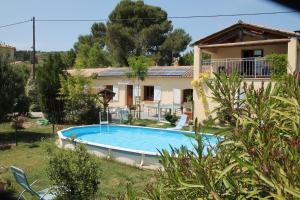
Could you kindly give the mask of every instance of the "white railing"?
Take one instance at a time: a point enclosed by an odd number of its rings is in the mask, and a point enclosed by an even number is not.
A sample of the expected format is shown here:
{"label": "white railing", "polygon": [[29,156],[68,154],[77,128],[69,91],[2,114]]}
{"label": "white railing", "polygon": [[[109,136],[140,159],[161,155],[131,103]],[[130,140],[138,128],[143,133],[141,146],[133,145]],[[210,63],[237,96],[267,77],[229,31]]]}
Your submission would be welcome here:
{"label": "white railing", "polygon": [[273,66],[272,65],[272,61],[269,59],[263,57],[261,58],[233,58],[219,59],[203,60],[202,63],[202,71],[210,71],[215,73],[219,73],[224,72],[227,74],[233,73],[237,73],[246,78],[270,78],[271,74],[274,70]]}

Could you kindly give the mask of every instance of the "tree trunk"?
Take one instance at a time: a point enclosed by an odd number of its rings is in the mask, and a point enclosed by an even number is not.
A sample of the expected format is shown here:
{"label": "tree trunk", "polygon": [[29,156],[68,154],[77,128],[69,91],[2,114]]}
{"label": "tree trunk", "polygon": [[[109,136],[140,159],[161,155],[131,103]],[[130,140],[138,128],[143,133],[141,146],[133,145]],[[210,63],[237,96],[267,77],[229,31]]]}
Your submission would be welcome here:
{"label": "tree trunk", "polygon": [[15,133],[15,145],[18,146],[17,134],[18,132],[16,128]]}

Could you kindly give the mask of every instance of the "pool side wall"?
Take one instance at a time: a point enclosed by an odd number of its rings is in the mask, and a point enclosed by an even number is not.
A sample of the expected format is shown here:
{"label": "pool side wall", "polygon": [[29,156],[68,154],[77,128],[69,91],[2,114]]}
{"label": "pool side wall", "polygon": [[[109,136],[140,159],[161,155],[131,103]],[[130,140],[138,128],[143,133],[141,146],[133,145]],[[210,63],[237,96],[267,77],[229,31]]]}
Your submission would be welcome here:
{"label": "pool side wall", "polygon": [[99,157],[109,159],[125,164],[146,169],[154,169],[152,170],[160,169],[163,167],[162,166],[159,162],[159,158],[157,154],[154,154],[150,152],[149,153],[141,151],[135,151],[128,149],[120,148],[107,145],[97,144],[84,141],[76,140],[76,139],[72,141],[72,140],[62,135],[61,131],[58,131],[59,139],[59,147],[67,149],[74,149],[76,145],[81,144],[82,144],[87,148],[88,152],[89,152]]}

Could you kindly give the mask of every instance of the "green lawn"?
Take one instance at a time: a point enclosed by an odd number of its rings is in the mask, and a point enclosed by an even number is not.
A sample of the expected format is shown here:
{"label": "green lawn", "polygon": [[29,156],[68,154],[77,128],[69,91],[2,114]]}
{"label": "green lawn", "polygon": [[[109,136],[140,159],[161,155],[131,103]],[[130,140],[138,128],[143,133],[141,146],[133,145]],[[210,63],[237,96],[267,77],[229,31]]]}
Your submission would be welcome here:
{"label": "green lawn", "polygon": [[[42,187],[46,187],[50,185],[50,181],[47,179],[47,175],[45,169],[47,164],[46,153],[44,149],[42,139],[46,143],[50,143],[54,145],[56,139],[52,134],[52,127],[50,126],[43,127],[36,125],[34,119],[28,119],[25,125],[26,128],[21,131],[18,135],[19,142],[18,146],[13,146],[11,150],[0,151],[0,173],[0,177],[13,182],[15,188],[20,192],[21,188],[16,184],[9,170],[9,166],[15,165],[23,169],[27,174],[30,181],[37,179],[43,180],[38,184]],[[155,171],[141,170],[137,168],[131,167],[107,160],[98,158],[98,160],[103,172],[99,192],[99,199],[115,199],[123,195],[126,190],[126,183],[129,181],[133,183],[133,187],[138,192],[142,192],[147,183],[154,180]],[[0,126],[0,143],[14,143],[14,138],[13,131],[10,127],[9,123],[2,123]],[[58,129],[64,128],[66,126],[60,126]]]}
{"label": "green lawn", "polygon": [[[9,166],[15,165],[23,169],[27,174],[30,181],[37,179],[41,179],[40,186],[39,188],[47,187],[51,184],[47,177],[46,169],[47,161],[47,154],[43,144],[46,143],[54,145],[55,141],[58,138],[52,134],[52,126],[39,126],[35,123],[37,119],[27,119],[24,125],[25,128],[18,133],[18,146],[12,146],[12,149],[1,151],[0,149],[0,178],[11,181],[18,192],[22,189],[16,184],[9,170]],[[133,188],[139,193],[143,192],[147,183],[155,180],[155,172],[147,170],[143,170],[128,166],[104,159],[97,158],[103,172],[99,192],[99,199],[115,199],[121,196],[123,196],[126,190],[126,183],[129,181],[133,183]],[[14,144],[14,130],[11,129],[9,123],[2,123],[0,126],[0,144]],[[132,125],[146,126],[150,127],[163,128],[171,127],[168,123],[157,123],[157,121],[144,119],[133,120]],[[203,129],[206,133],[214,133],[218,131],[217,127],[216,128]],[[68,127],[64,125],[56,126],[55,131]],[[184,130],[188,130],[187,126]]]}

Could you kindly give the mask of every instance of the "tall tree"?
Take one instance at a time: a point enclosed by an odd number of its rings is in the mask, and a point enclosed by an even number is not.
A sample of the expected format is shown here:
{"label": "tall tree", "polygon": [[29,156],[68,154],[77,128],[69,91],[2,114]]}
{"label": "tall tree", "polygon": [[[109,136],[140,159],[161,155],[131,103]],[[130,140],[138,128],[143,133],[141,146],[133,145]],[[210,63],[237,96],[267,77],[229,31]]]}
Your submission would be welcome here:
{"label": "tall tree", "polygon": [[37,75],[38,95],[42,111],[49,120],[53,122],[61,122],[63,119],[63,112],[64,102],[60,99],[58,99],[59,95],[59,90],[61,86],[60,81],[60,77],[64,77],[64,71],[66,68],[59,52],[54,54],[50,54],[44,63],[38,68]]}
{"label": "tall tree", "polygon": [[63,52],[61,56],[62,56],[62,61],[63,59],[64,64],[67,68],[71,68],[74,67],[76,56],[75,50],[73,49],[68,50],[70,51],[64,52]]}
{"label": "tall tree", "polygon": [[74,47],[76,54],[75,67],[83,68],[92,67],[101,67],[110,66],[112,62],[111,57],[108,53],[106,47],[105,40],[106,42],[106,35],[107,29],[105,24],[101,23],[94,23],[91,28],[91,34],[87,35],[79,36],[78,40],[79,41],[75,43]]}
{"label": "tall tree", "polygon": [[[140,81],[144,81],[148,73],[148,67],[154,64],[153,58],[152,60],[151,58],[144,56],[133,56],[128,58],[128,62],[130,66],[130,68],[127,74],[128,79],[129,78],[133,78],[137,80],[137,84],[139,92],[137,93],[140,93]],[[140,114],[141,110],[140,103],[138,103],[139,115],[138,117],[140,118]],[[140,100],[139,98],[138,102],[140,102]],[[140,99],[140,95],[139,97]]]}
{"label": "tall tree", "polygon": [[161,56],[159,59],[159,63],[165,65],[169,65],[173,62],[173,58],[179,58],[180,56],[180,52],[184,51],[191,40],[191,37],[185,33],[186,32],[182,29],[175,29],[174,31],[170,33],[159,49]]}
{"label": "tall tree", "polygon": [[9,113],[23,111],[23,107],[22,104],[26,101],[25,94],[24,78],[23,75],[14,70],[13,70],[12,66],[9,65],[8,60],[0,58],[0,121],[4,120]]}
{"label": "tall tree", "polygon": [[[185,33],[185,31],[181,29],[175,30],[172,32],[173,27],[171,21],[167,19],[167,13],[159,7],[151,6],[146,4],[142,1],[134,1],[126,0],[119,3],[109,16],[109,21],[107,24],[107,45],[109,50],[121,65],[129,65],[126,59],[130,56],[149,55],[153,55],[158,64],[169,65],[172,63],[172,56],[180,56],[178,52],[185,50],[191,39],[189,35]],[[173,40],[176,40],[176,44],[170,45]],[[167,48],[174,48],[172,54],[171,50],[167,50]]]}
{"label": "tall tree", "polygon": [[[109,64],[113,64],[119,66],[129,66],[128,58],[132,56],[139,56],[141,55],[154,57],[153,58],[158,65],[170,65],[174,57],[180,57],[180,52],[184,51],[191,40],[190,36],[182,29],[177,29],[173,30],[172,22],[167,18],[167,12],[158,7],[145,4],[143,1],[138,1],[124,0],[119,3],[111,13],[109,16],[109,20],[106,25],[102,23],[96,23],[92,25],[90,35],[80,36],[77,43],[74,46],[79,61],[75,62],[75,66],[86,67],[88,63],[84,62],[84,59],[90,59],[96,62],[98,66],[103,66],[106,57],[112,57],[115,59],[109,59]],[[95,59],[87,54],[87,49],[94,48],[93,52],[96,53],[94,46],[98,45],[102,51],[101,55],[110,55]],[[101,51],[98,50],[98,54],[100,55]]]}

